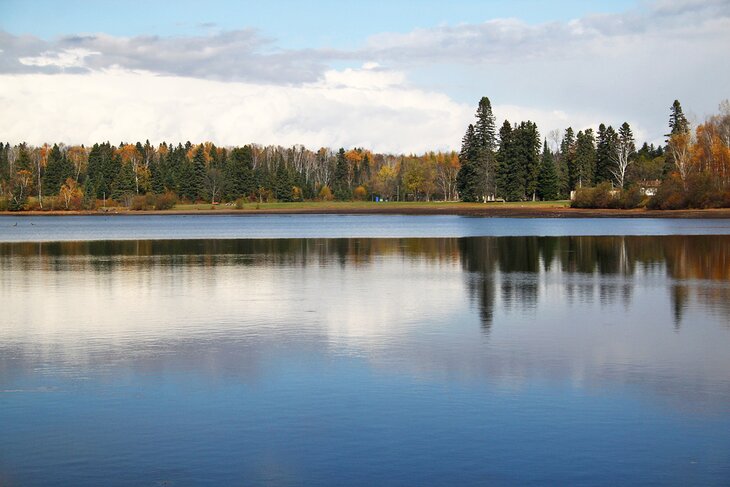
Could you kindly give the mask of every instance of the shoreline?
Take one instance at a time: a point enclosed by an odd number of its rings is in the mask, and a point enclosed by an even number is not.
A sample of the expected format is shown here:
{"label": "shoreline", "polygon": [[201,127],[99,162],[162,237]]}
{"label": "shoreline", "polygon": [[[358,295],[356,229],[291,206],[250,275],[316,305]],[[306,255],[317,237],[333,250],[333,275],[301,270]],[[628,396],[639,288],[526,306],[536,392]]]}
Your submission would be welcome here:
{"label": "shoreline", "polygon": [[125,209],[115,209],[107,211],[92,210],[72,211],[59,210],[39,211],[0,212],[0,217],[43,216],[122,216],[137,215],[142,216],[179,215],[188,216],[197,215],[246,216],[269,215],[311,215],[315,214],[332,215],[453,215],[463,216],[506,218],[680,218],[703,219],[730,219],[730,208],[712,209],[659,210],[634,209],[630,210],[614,209],[582,209],[557,206],[490,206],[481,208],[476,205],[446,205],[439,205],[410,207],[406,205],[374,207],[344,207],[339,208],[335,206],[315,207],[244,209],[221,208],[213,209],[129,210]]}

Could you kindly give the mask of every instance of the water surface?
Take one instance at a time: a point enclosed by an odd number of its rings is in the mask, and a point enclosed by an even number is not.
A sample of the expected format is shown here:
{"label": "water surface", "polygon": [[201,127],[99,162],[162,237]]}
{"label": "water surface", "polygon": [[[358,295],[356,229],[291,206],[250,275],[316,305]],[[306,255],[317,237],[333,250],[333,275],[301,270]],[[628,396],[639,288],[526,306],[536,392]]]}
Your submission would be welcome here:
{"label": "water surface", "polygon": [[730,464],[730,236],[672,235],[651,237],[604,236],[538,237],[150,240],[0,243],[0,396],[0,484],[5,485],[661,485],[728,485]]}
{"label": "water surface", "polygon": [[309,215],[105,215],[83,216],[9,216],[0,218],[0,241],[12,242],[35,241],[123,240],[154,239],[330,238],[456,237],[479,236],[520,236],[619,235],[730,234],[730,219],[614,218],[487,218],[452,215]]}

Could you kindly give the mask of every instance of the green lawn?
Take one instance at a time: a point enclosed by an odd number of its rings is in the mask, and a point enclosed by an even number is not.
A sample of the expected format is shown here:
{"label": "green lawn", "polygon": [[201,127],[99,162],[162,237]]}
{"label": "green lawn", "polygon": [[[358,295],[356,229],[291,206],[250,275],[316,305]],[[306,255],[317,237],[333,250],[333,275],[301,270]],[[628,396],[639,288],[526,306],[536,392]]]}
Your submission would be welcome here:
{"label": "green lawn", "polygon": [[[568,200],[560,201],[512,202],[503,203],[499,202],[481,203],[446,202],[441,201],[421,202],[382,202],[360,201],[330,201],[296,202],[245,203],[241,211],[262,210],[326,210],[330,209],[345,210],[396,208],[442,208],[457,209],[462,208],[467,209],[491,207],[492,206],[505,208],[514,207],[532,207],[536,208],[545,207],[566,207],[570,205]],[[214,206],[209,203],[199,203],[195,204],[176,204],[173,210],[182,211],[196,211],[236,210],[236,205],[220,204]]]}

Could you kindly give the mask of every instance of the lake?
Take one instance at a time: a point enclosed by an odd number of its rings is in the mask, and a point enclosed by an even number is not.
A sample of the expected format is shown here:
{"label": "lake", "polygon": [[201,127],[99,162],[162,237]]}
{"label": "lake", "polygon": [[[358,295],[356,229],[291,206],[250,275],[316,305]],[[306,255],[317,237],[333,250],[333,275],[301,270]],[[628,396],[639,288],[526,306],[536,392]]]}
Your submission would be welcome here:
{"label": "lake", "polygon": [[558,219],[489,219],[454,217],[276,215],[263,217],[0,217],[0,485],[573,485],[729,485],[730,465],[730,220]]}

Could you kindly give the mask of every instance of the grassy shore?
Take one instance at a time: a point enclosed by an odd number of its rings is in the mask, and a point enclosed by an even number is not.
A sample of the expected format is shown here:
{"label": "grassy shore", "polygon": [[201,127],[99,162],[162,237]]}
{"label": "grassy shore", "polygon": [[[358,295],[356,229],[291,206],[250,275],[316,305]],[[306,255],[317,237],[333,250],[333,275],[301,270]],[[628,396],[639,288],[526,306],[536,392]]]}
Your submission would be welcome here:
{"label": "grassy shore", "polygon": [[0,215],[101,215],[116,214],[120,215],[173,214],[221,214],[244,215],[271,214],[382,214],[431,215],[446,214],[491,217],[554,218],[582,217],[587,218],[614,217],[689,218],[730,218],[730,209],[684,210],[655,210],[637,209],[631,210],[609,209],[580,209],[570,208],[568,201],[557,201],[493,203],[433,202],[345,202],[323,201],[319,202],[266,203],[247,203],[241,208],[225,204],[212,205],[208,203],[188,204],[179,204],[169,210],[151,210],[133,211],[123,207],[114,207],[102,208],[92,211],[42,211],[0,212]]}

